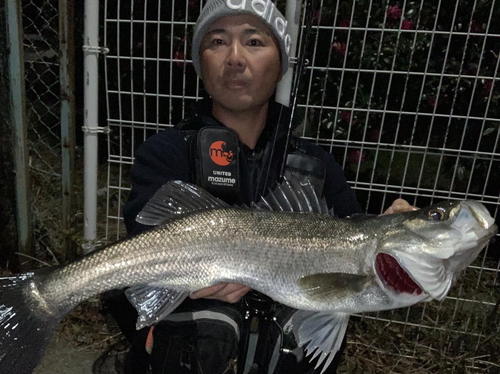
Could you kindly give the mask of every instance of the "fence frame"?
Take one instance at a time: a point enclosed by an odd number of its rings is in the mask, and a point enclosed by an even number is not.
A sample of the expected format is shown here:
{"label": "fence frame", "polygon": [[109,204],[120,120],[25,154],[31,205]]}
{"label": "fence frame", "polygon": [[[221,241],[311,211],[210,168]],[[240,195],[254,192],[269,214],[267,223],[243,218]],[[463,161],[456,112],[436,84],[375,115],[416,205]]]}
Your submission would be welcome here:
{"label": "fence frame", "polygon": [[[29,186],[30,182],[29,173],[27,137],[27,121],[26,114],[24,60],[23,46],[22,11],[21,0],[14,1],[7,1],[6,9],[8,26],[9,64],[9,68],[10,119],[13,130],[13,142],[16,188],[16,204],[17,220],[18,242],[18,250],[20,254],[28,256],[33,256],[30,199]],[[32,263],[26,262],[24,268],[29,268]]]}
{"label": "fence frame", "polygon": [[98,165],[98,133],[105,131],[98,126],[99,60],[99,56],[104,50],[99,47],[99,2],[94,0],[85,0],[84,46],[83,44],[84,56],[84,162],[85,167],[84,172],[84,237],[87,242],[82,245],[84,254],[91,252],[95,247],[95,242],[97,235],[97,187]]}
{"label": "fence frame", "polygon": [[[73,220],[73,186],[75,147],[75,64],[74,21],[74,0],[59,0],[59,48],[60,70],[60,98],[61,106],[60,110],[61,128],[62,179],[62,227],[65,232],[69,234]],[[76,248],[70,236],[65,234],[65,240],[66,258],[71,260],[76,258]]]}

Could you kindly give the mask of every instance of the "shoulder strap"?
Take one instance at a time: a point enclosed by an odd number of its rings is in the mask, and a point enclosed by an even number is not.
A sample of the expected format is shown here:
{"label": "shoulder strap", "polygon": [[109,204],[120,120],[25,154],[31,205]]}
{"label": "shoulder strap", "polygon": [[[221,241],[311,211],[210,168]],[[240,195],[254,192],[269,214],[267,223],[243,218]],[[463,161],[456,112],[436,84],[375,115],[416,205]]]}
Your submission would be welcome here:
{"label": "shoulder strap", "polygon": [[198,131],[208,125],[203,122],[203,118],[198,115],[188,119],[185,119],[175,126],[183,135],[185,140],[188,144],[188,148],[190,171],[190,182],[197,185],[200,185],[200,177],[197,172],[199,168],[199,164],[197,150],[197,139]]}

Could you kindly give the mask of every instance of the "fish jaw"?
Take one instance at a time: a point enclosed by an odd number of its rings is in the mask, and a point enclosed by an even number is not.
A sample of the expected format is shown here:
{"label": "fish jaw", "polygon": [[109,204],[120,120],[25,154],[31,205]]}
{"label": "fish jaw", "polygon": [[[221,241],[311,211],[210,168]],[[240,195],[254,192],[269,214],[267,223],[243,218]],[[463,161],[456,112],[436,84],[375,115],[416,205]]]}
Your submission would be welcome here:
{"label": "fish jaw", "polygon": [[[438,222],[434,223],[423,220],[409,220],[403,223],[410,232],[419,237],[421,243],[422,253],[426,254],[432,257],[442,259],[448,259],[458,254],[481,247],[481,250],[496,233],[498,228],[493,219],[483,204],[475,201],[468,200],[456,204],[451,210],[449,214],[449,222]],[[417,251],[410,250],[404,252],[415,253]]]}
{"label": "fish jaw", "polygon": [[[489,241],[498,231],[498,227],[493,219],[483,204],[475,201],[464,201],[462,204],[462,209],[452,225],[453,228],[463,233],[461,240],[461,246],[452,257],[448,259],[447,264],[450,271],[459,272],[464,269],[472,263],[482,249],[487,245]],[[469,215],[473,215],[474,219],[470,219]]]}
{"label": "fish jaw", "polygon": [[[455,251],[454,255],[459,255],[468,251],[479,252],[485,247],[488,242],[497,232],[498,228],[493,219],[483,204],[471,200],[462,202],[460,211],[451,226],[457,232],[461,233],[461,237],[458,243],[455,244]],[[468,263],[464,264],[461,270],[468,266],[473,259]]]}
{"label": "fish jaw", "polygon": [[477,219],[478,223],[483,229],[488,230],[494,229],[496,233],[497,229],[494,218],[490,215],[488,210],[484,206],[484,205],[476,201],[472,200],[466,200],[462,204],[468,207],[473,215]]}
{"label": "fish jaw", "polygon": [[446,296],[459,273],[471,264],[496,233],[498,229],[488,211],[482,204],[475,201],[463,201],[452,210],[454,217],[447,230],[422,232],[408,240],[407,249],[420,247],[424,249],[420,253],[412,250],[388,250],[387,245],[384,251],[375,254],[374,271],[383,289],[397,299],[402,297],[406,299],[412,295],[426,294],[433,299],[442,300]]}

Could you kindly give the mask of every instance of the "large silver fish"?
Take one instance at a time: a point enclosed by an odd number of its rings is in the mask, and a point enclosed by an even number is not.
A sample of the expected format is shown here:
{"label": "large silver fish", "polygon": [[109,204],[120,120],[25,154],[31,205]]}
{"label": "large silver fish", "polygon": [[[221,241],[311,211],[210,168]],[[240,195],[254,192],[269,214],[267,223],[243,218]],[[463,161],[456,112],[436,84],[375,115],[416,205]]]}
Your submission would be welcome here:
{"label": "large silver fish", "polygon": [[[243,209],[231,207],[198,188],[181,182],[171,182],[160,189],[139,215],[138,222],[159,226],[133,238],[121,241],[66,266],[7,278],[0,280],[0,373],[29,374],[37,364],[52,334],[60,320],[81,301],[110,289],[128,287],[127,295],[139,312],[138,327],[155,323],[170,314],[190,292],[222,282],[243,283],[277,301],[299,310],[292,319],[295,334],[299,344],[315,357],[319,355],[317,366],[324,362],[323,370],[330,364],[342,341],[350,314],[391,309],[412,305],[420,301],[444,298],[459,272],[469,265],[497,231],[494,221],[484,206],[476,201],[444,202],[418,211],[377,217],[334,218],[316,197],[311,186],[286,181],[258,205],[259,209]],[[261,209],[266,206],[280,212]]]}

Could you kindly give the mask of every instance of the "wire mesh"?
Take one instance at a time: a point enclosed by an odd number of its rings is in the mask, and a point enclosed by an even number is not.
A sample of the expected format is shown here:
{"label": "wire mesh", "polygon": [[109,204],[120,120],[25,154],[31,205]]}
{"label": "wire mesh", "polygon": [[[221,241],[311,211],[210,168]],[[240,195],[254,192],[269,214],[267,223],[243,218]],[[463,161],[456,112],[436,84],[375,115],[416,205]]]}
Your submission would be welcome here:
{"label": "wire mesh", "polygon": [[[475,199],[484,203],[494,217],[498,218],[500,187],[500,152],[498,148],[500,133],[500,86],[499,81],[500,25],[495,21],[500,14],[500,7],[496,1],[345,1],[323,0],[315,18],[306,53],[309,64],[300,88],[299,111],[304,120],[300,135],[331,151],[344,168],[347,178],[367,212],[379,214],[396,198],[403,197],[416,206],[425,206],[442,199]],[[124,235],[121,210],[129,192],[129,176],[135,150],[149,136],[193,113],[193,104],[201,95],[201,86],[189,58],[189,44],[194,24],[202,5],[199,0],[151,0],[142,2],[107,0],[105,7],[105,44],[110,50],[105,63],[109,126],[112,130],[109,146],[107,238],[118,238]],[[429,371],[456,370],[459,365],[467,370],[485,371],[496,366],[493,351],[478,353],[480,347],[489,347],[499,330],[498,309],[500,294],[498,279],[500,264],[497,243],[487,247],[463,275],[445,300],[387,312],[361,316],[352,324],[349,349],[350,355],[361,356],[372,350],[382,362],[394,356],[421,364],[424,358],[437,351],[441,361],[424,368]],[[385,338],[365,343],[363,335],[383,329]],[[380,372],[388,372],[387,367],[381,367]]]}
{"label": "wire mesh", "polygon": [[200,8],[200,1],[153,1],[137,2],[105,1],[105,45],[111,50],[106,56],[106,78],[108,109],[108,125],[111,129],[109,145],[108,194],[108,222],[105,237],[113,236],[117,238],[123,235],[123,228],[120,224],[122,207],[129,189],[128,177],[135,149],[149,136],[167,126],[172,126],[193,110],[194,104],[199,97],[199,83],[193,68],[186,59],[188,52],[188,42]]}
{"label": "wire mesh", "polygon": [[51,254],[58,246],[58,242],[65,233],[60,231],[62,190],[61,171],[60,108],[59,45],[59,23],[58,0],[30,0],[22,2],[22,13],[24,40],[26,102],[28,125],[28,138],[33,204],[32,202],[35,241],[38,257],[47,258],[47,249]]}

